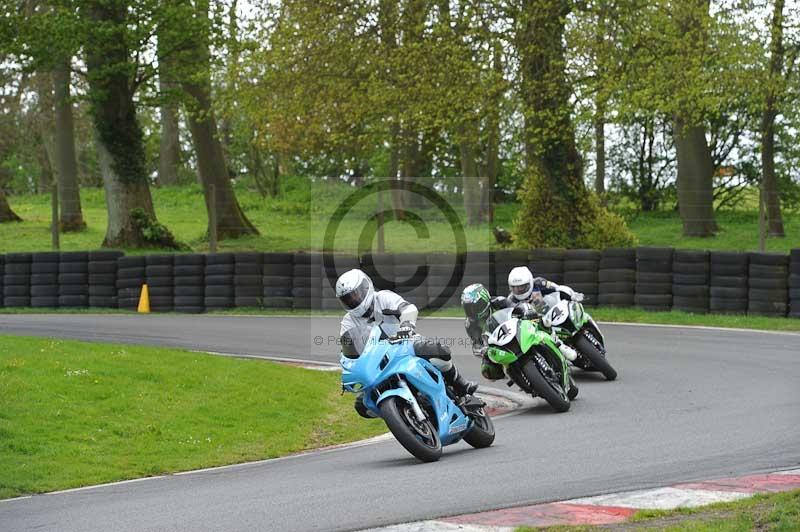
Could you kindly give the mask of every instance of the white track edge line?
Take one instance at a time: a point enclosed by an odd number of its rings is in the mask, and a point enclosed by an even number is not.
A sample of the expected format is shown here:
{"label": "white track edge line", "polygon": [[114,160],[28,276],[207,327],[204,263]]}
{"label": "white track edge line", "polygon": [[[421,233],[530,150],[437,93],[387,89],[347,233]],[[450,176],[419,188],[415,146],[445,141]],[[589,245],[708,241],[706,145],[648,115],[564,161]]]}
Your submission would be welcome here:
{"label": "white track edge line", "polygon": [[[800,332],[786,331],[773,331],[758,329],[694,325],[664,324],[640,322],[612,321],[597,321],[598,324],[607,325],[613,325],[669,328],[688,329],[694,329],[720,331],[731,331],[753,333],[780,334],[800,336]],[[250,315],[232,314],[209,314],[203,316],[217,317],[258,318],[316,318],[339,319],[339,317],[334,315],[292,314],[254,314]],[[463,317],[441,316],[421,316],[418,320],[458,320],[463,321]]]}

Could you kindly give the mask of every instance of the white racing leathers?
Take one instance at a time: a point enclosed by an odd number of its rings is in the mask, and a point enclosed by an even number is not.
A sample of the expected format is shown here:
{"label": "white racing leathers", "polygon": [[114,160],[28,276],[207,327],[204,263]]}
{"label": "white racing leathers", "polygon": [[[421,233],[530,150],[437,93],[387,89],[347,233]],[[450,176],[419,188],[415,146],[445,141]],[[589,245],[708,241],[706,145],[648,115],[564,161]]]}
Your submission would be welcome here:
{"label": "white racing leathers", "polygon": [[[416,306],[405,300],[399,295],[389,290],[382,290],[375,293],[372,312],[364,316],[354,316],[348,312],[341,321],[340,335],[344,343],[347,334],[352,342],[353,350],[360,355],[363,351],[372,328],[376,324],[382,325],[384,332],[391,337],[395,335],[401,323],[406,322],[416,325],[418,310]],[[401,317],[383,314],[384,310],[399,312]]]}

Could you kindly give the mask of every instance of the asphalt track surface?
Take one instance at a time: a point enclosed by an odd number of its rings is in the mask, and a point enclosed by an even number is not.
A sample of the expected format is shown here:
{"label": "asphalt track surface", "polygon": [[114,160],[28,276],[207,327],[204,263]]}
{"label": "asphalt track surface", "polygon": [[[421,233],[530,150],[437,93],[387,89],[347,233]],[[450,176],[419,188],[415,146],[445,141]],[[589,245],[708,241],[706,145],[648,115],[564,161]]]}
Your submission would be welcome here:
{"label": "asphalt track surface", "polygon": [[[463,443],[446,448],[443,458],[435,464],[419,464],[393,440],[365,446],[213,470],[0,502],[0,530],[117,531],[172,530],[348,530],[470,512],[791,467],[800,465],[800,335],[700,329],[618,325],[604,325],[610,359],[621,375],[616,382],[604,382],[597,374],[574,373],[582,391],[569,412],[555,415],[541,400],[532,408],[496,420],[497,441],[490,449],[474,450]],[[337,362],[337,347],[326,338],[338,334],[338,320],[332,318],[222,317],[218,316],[0,315],[0,333],[171,346],[257,356],[277,356]],[[468,353],[461,320],[421,320],[420,333],[453,339],[456,363],[472,378],[478,377],[478,361]]]}

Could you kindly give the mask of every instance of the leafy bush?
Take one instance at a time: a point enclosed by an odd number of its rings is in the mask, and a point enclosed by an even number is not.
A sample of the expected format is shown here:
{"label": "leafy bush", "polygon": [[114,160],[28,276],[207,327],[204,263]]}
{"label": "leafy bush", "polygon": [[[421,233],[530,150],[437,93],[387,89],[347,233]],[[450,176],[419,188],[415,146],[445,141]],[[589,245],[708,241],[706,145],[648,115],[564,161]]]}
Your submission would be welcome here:
{"label": "leafy bush", "polygon": [[544,179],[537,173],[527,179],[518,193],[521,205],[515,220],[515,245],[522,247],[543,247],[588,248],[602,249],[608,247],[623,247],[636,245],[636,238],[628,229],[622,217],[608,211],[601,206],[595,196],[585,189],[568,191],[564,194],[553,194],[550,187],[540,180]]}
{"label": "leafy bush", "polygon": [[191,250],[188,246],[177,241],[167,227],[152,218],[147,212],[140,208],[136,208],[131,211],[131,217],[134,224],[141,233],[145,242],[157,248],[165,248],[179,250]]}

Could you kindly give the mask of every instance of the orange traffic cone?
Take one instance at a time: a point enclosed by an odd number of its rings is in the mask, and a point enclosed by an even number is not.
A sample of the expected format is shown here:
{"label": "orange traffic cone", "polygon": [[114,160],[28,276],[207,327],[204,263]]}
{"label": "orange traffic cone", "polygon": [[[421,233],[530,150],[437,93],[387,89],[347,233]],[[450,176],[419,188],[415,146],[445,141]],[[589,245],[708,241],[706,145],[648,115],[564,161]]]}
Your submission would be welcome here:
{"label": "orange traffic cone", "polygon": [[143,284],[138,305],[138,313],[150,313],[149,293],[147,284]]}

